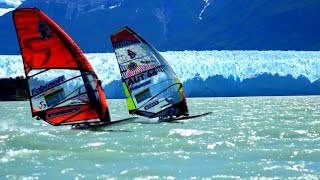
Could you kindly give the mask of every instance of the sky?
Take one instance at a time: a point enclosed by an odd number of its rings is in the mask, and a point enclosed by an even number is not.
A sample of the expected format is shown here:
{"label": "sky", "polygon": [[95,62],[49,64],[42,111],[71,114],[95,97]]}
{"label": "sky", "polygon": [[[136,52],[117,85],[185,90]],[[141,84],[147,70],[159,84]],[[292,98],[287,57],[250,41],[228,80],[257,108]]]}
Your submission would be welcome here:
{"label": "sky", "polygon": [[0,8],[0,16],[1,16],[6,13],[13,10],[17,7],[24,1],[26,0],[0,0],[0,3],[3,3],[9,6],[11,8]]}

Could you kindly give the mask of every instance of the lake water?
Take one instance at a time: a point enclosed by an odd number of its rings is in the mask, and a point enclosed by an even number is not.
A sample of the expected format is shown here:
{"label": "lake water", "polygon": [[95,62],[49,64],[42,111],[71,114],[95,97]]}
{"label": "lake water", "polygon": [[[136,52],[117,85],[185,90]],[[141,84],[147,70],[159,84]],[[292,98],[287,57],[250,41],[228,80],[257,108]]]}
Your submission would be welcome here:
{"label": "lake water", "polygon": [[[252,97],[230,98],[187,98],[190,114],[196,114],[204,112],[213,111],[210,115],[177,123],[146,124],[138,123],[133,123],[91,131],[70,130],[68,126],[55,127],[45,123],[31,118],[29,102],[0,102],[0,179],[135,179],[185,179],[224,178],[228,179],[239,178],[290,178],[317,179],[320,175],[320,96],[303,96],[299,97]],[[127,111],[125,99],[108,100],[112,119],[116,120],[130,116]],[[138,118],[138,122],[144,120]]]}

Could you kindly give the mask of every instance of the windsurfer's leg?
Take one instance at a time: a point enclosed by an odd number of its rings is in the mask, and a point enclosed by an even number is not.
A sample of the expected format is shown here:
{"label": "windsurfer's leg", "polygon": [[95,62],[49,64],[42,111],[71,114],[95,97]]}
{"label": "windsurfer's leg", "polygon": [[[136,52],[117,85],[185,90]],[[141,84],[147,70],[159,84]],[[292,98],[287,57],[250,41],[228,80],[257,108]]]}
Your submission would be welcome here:
{"label": "windsurfer's leg", "polygon": [[84,124],[83,122],[83,127],[89,127],[90,126],[89,122],[85,122]]}
{"label": "windsurfer's leg", "polygon": [[176,104],[175,103],[174,108],[176,108],[176,110],[178,110],[176,114],[177,114],[177,117],[181,116],[179,115],[184,115],[188,116],[189,115],[188,112],[188,108],[185,102],[181,102]]}

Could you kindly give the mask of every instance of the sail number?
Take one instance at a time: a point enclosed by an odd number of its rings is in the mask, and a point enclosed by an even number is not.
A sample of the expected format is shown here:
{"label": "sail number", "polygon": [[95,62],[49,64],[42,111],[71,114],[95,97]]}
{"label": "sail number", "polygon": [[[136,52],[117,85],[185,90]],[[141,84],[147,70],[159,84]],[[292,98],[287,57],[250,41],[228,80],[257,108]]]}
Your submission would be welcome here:
{"label": "sail number", "polygon": [[150,77],[154,76],[158,74],[158,72],[164,72],[164,71],[163,67],[158,67],[160,68],[157,68],[153,70],[147,72],[147,76]]}
{"label": "sail number", "polygon": [[137,75],[131,78],[126,80],[126,83],[128,86],[129,87],[135,84],[135,83],[139,83],[139,82],[151,77],[152,77],[156,75],[160,72],[165,72],[164,68],[162,67],[158,67],[158,68],[150,70],[142,74]]}

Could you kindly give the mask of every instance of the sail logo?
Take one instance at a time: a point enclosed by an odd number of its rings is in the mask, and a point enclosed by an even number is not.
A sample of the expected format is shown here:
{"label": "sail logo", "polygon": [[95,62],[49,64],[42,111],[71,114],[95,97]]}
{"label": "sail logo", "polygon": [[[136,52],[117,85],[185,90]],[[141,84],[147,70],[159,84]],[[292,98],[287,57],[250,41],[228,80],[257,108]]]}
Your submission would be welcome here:
{"label": "sail logo", "polygon": [[50,29],[49,27],[44,21],[40,20],[38,23],[37,31],[40,33],[40,40],[44,40],[51,37],[53,36],[47,31]]}
{"label": "sail logo", "polygon": [[128,49],[127,52],[128,56],[132,59],[135,58],[136,54],[136,53]]}
{"label": "sail logo", "polygon": [[128,65],[128,70],[133,70],[137,68],[137,63],[133,62],[130,62]]}
{"label": "sail logo", "polygon": [[44,94],[40,94],[32,98],[35,100],[39,99],[40,98],[44,97]]}
{"label": "sail logo", "polygon": [[81,111],[81,107],[79,106],[75,106],[77,107],[65,108],[59,111],[53,112],[47,115],[47,118],[54,118],[56,117],[65,115],[79,112]]}
{"label": "sail logo", "polygon": [[140,62],[143,64],[147,64],[156,63],[156,61],[154,60],[141,60]]}
{"label": "sail logo", "polygon": [[151,83],[151,80],[147,80],[149,81],[142,82],[142,83],[135,86],[131,86],[128,88],[132,91],[138,89],[147,85]]}
{"label": "sail logo", "polygon": [[151,103],[146,105],[144,108],[146,110],[147,110],[159,104],[159,101],[157,100],[153,102],[151,102]]}
{"label": "sail logo", "polygon": [[64,80],[65,82],[65,78],[64,76],[65,75],[61,76],[52,80],[46,84],[44,85],[40,85],[40,87],[34,88],[31,90],[31,94],[32,96],[36,94],[38,94],[47,90],[48,90],[53,87],[63,82]]}
{"label": "sail logo", "polygon": [[41,110],[46,108],[47,106],[45,102],[43,101],[42,100],[39,104],[38,108]]}

